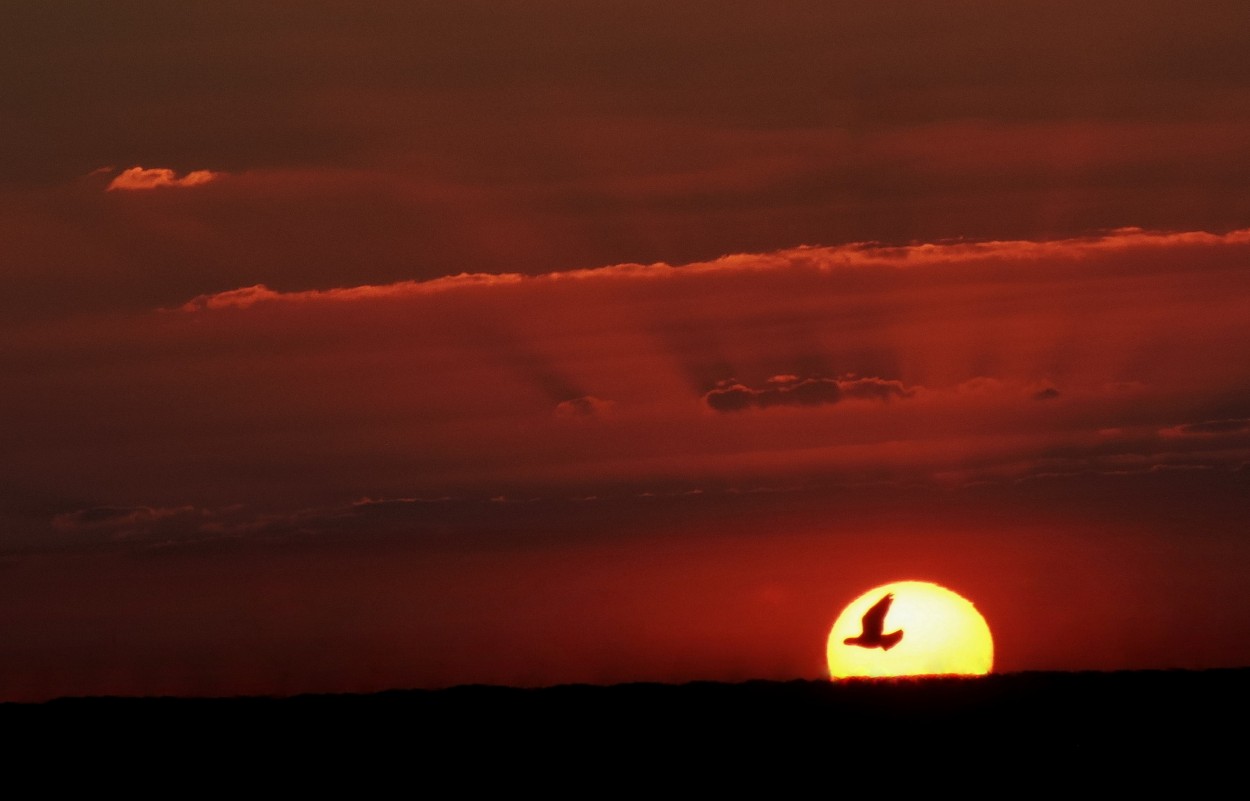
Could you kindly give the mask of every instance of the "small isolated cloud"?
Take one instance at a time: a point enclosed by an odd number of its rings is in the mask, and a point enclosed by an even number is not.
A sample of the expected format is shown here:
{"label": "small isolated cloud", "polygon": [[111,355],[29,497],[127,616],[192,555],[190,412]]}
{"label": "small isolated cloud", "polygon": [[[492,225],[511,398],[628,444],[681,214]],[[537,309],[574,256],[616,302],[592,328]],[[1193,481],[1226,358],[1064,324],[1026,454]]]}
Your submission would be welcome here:
{"label": "small isolated cloud", "polygon": [[139,165],[125,170],[113,179],[107,187],[107,191],[121,190],[125,191],[148,190],[167,187],[180,188],[192,187],[210,182],[218,178],[220,174],[207,170],[192,171],[181,177],[172,169],[164,168],[145,169]]}
{"label": "small isolated cloud", "polygon": [[1054,399],[1060,396],[1060,391],[1054,387],[1048,385],[1035,390],[1032,394],[1032,399],[1041,401]]}
{"label": "small isolated cloud", "polygon": [[579,420],[591,418],[601,418],[610,416],[616,403],[589,395],[560,402],[555,408],[555,414],[559,419],[574,420]]}
{"label": "small isolated cloud", "polygon": [[832,404],[851,399],[886,401],[892,398],[908,398],[915,392],[898,381],[873,377],[859,378],[848,376],[835,379],[818,377],[803,379],[793,375],[780,375],[770,378],[761,388],[753,388],[733,380],[723,381],[703,397],[706,404],[716,411],[725,412],[739,411],[751,408],[768,408],[776,406],[815,406]]}

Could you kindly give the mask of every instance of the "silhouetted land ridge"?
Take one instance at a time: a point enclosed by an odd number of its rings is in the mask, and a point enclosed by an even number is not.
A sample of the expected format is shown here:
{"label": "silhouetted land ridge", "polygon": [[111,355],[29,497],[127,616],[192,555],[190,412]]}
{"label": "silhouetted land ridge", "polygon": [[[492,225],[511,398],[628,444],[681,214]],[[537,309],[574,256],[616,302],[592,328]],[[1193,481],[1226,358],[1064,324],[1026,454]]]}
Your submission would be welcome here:
{"label": "silhouetted land ridge", "polygon": [[1237,732],[1250,706],[1250,669],[1231,670],[1005,674],[972,679],[946,678],[891,680],[660,684],[572,685],[539,689],[469,686],[440,690],[391,691],[370,695],[310,695],[279,699],[85,698],[0,706],[0,720],[29,739],[47,738],[63,751],[77,747],[135,749],[166,758],[227,751],[235,763],[287,754],[344,765],[394,760],[435,773],[466,762],[521,765],[531,772],[564,764],[637,774],[665,764],[688,772],[723,764],[742,770],[782,764],[796,770],[863,759],[896,765],[911,759],[951,758],[1007,764],[1046,766],[1048,771],[1159,759],[1175,768],[1243,751],[1244,741],[1226,734],[1229,721]]}

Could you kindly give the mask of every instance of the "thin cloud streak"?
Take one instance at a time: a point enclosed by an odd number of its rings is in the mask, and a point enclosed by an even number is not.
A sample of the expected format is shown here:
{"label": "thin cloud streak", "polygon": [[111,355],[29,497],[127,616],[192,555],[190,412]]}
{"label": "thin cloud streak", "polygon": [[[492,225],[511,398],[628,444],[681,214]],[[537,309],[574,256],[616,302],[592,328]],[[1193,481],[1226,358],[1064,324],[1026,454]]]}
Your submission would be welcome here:
{"label": "thin cloud streak", "polygon": [[264,301],[300,302],[346,302],[387,297],[400,297],[434,293],[466,287],[487,287],[528,282],[550,282],[576,280],[660,280],[680,275],[812,269],[823,272],[860,267],[924,267],[947,264],[973,265],[986,262],[1033,263],[1057,260],[1072,261],[1108,253],[1162,249],[1184,246],[1203,248],[1250,244],[1250,228],[1219,234],[1204,232],[1152,232],[1132,227],[1095,236],[1049,241],[1002,241],[931,243],[902,246],[885,246],[874,243],[859,243],[830,247],[803,246],[770,254],[735,254],[708,261],[675,266],[663,263],[616,265],[560,271],[531,276],[515,273],[464,273],[423,281],[404,281],[391,284],[280,293],[261,284],[197,297],[179,307],[187,312],[232,308],[245,308]]}

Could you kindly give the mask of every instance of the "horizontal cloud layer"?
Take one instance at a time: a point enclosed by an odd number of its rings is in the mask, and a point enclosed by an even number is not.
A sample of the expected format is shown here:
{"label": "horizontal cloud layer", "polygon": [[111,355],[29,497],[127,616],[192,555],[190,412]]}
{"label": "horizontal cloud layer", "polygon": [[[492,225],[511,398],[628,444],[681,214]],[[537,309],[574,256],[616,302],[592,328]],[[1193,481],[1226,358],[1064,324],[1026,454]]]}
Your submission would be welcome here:
{"label": "horizontal cloud layer", "polygon": [[[621,265],[532,276],[469,274],[423,281],[287,292],[257,286],[206,295],[166,310],[10,330],[0,368],[14,391],[0,405],[15,425],[7,481],[86,502],[44,507],[62,531],[86,531],[109,515],[75,509],[225,508],[235,503],[276,514],[336,497],[579,497],[711,489],[873,482],[954,486],[1054,475],[1118,475],[1185,466],[1232,471],[1246,461],[1250,342],[1244,332],[1250,233],[1154,232],[1134,230],[1056,241],[957,242],[898,247],[862,244],[735,255],[688,265]],[[119,519],[132,528],[160,522],[128,511]],[[120,475],[106,454],[123,454],[130,468]]]}

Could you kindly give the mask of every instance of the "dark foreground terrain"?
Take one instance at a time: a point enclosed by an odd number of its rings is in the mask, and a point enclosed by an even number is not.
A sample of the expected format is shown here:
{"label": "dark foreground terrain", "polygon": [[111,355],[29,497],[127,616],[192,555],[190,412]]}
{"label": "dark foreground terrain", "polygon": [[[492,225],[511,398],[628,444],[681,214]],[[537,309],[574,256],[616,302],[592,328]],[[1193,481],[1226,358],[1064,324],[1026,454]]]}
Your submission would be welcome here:
{"label": "dark foreground terrain", "polygon": [[1195,672],[1029,673],[962,679],[655,684],[517,689],[471,686],[435,691],[396,691],[364,696],[332,695],[269,699],[85,698],[0,706],[10,768],[49,770],[65,778],[84,770],[101,781],[226,783],[258,777],[305,787],[337,782],[364,790],[372,781],[455,781],[458,787],[517,785],[575,788],[589,776],[642,787],[657,781],[682,781],[688,788],[763,781],[776,790],[821,776],[832,787],[844,781],[937,783],[951,789],[1009,790],[1000,783],[1088,781],[1145,787],[1169,777],[1196,784],[1239,777],[1250,762],[1250,739],[1245,732],[1250,703],[1250,669]]}

